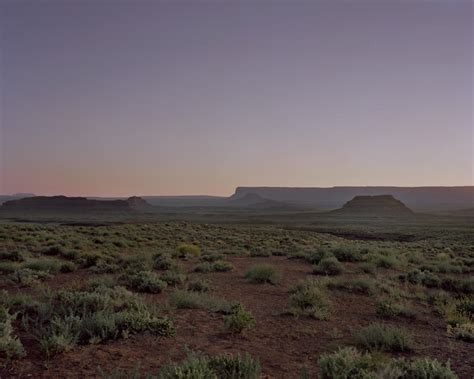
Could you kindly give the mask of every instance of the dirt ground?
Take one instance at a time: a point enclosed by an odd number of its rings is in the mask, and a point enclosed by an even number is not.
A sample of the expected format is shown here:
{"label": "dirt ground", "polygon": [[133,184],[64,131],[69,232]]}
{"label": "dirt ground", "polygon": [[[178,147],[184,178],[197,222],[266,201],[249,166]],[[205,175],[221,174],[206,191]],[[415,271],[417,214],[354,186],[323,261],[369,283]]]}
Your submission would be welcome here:
{"label": "dirt ground", "polygon": [[[214,296],[229,300],[238,300],[253,313],[256,320],[256,327],[242,336],[230,334],[224,330],[223,315],[203,310],[177,310],[167,306],[167,299],[173,288],[169,287],[161,294],[145,295],[146,301],[164,308],[164,312],[172,318],[176,329],[176,336],[160,338],[145,334],[132,336],[124,340],[112,341],[104,344],[81,346],[45,362],[36,342],[30,337],[20,334],[20,338],[27,351],[27,357],[16,361],[0,372],[0,378],[89,378],[98,376],[98,365],[108,372],[117,367],[131,369],[138,367],[142,373],[153,374],[162,365],[171,361],[180,361],[186,357],[185,348],[210,354],[248,352],[261,363],[263,378],[297,378],[304,366],[312,374],[317,374],[317,361],[320,354],[353,343],[353,333],[362,327],[380,321],[375,312],[375,299],[370,296],[337,291],[330,291],[333,310],[328,320],[323,321],[302,317],[298,318],[281,314],[288,305],[288,288],[299,280],[311,275],[312,266],[298,260],[290,260],[285,257],[231,257],[226,258],[236,266],[234,272],[197,274],[192,271],[197,261],[185,263],[190,278],[197,277],[206,278],[211,282]],[[421,304],[416,304],[418,314],[415,320],[397,319],[387,322],[407,329],[414,337],[415,349],[406,356],[429,356],[445,363],[449,358],[453,370],[462,378],[472,378],[474,371],[474,345],[447,337],[445,322]],[[244,278],[245,270],[259,262],[276,266],[282,273],[282,279],[279,285],[262,285],[248,283]],[[71,274],[61,274],[47,282],[50,287],[58,288],[88,280],[92,276],[86,271],[81,270]],[[356,276],[355,268],[346,262],[346,277]]]}

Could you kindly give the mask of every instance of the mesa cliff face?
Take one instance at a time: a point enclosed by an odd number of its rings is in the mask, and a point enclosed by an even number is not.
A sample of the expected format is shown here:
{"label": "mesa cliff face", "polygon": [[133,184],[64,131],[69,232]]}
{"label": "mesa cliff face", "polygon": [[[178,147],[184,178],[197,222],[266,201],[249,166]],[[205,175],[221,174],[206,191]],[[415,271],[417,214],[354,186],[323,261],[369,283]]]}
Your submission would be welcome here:
{"label": "mesa cliff face", "polygon": [[329,213],[336,215],[348,216],[377,217],[391,217],[410,216],[414,214],[413,212],[400,201],[396,199],[391,195],[381,195],[377,196],[356,196],[351,200],[344,204],[344,206],[340,209],[335,210]]}
{"label": "mesa cliff face", "polygon": [[236,199],[244,196],[249,193],[256,194],[266,199],[291,203],[306,204],[310,204],[322,209],[333,209],[342,207],[348,201],[356,196],[372,196],[389,194],[400,200],[410,208],[421,210],[431,209],[435,210],[452,209],[472,208],[474,204],[474,186],[442,187],[427,186],[425,187],[370,187],[342,186],[325,188],[319,187],[296,188],[288,187],[237,187],[235,192],[231,198]]}
{"label": "mesa cliff face", "polygon": [[9,212],[56,212],[60,213],[91,212],[123,212],[147,209],[150,205],[146,201],[138,197],[132,197],[126,200],[95,200],[82,197],[50,196],[38,196],[15,200],[8,201],[1,205],[0,209]]}

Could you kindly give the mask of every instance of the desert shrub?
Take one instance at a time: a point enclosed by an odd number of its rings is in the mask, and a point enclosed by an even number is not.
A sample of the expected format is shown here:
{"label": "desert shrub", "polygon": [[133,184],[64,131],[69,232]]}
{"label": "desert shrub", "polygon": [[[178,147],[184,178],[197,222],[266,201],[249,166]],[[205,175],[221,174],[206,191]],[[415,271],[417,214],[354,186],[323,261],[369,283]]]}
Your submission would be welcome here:
{"label": "desert shrub", "polygon": [[404,330],[383,324],[375,323],[361,329],[361,330],[355,334],[355,338],[358,345],[369,350],[392,351],[406,351],[411,350],[412,344],[411,338]]}
{"label": "desert shrub", "polygon": [[153,265],[151,260],[149,256],[145,254],[141,254],[143,255],[138,255],[126,257],[122,257],[118,260],[118,264],[124,269],[130,271],[149,271]]}
{"label": "desert shrub", "polygon": [[339,261],[344,262],[356,262],[361,261],[362,257],[359,250],[358,251],[355,247],[349,246],[339,246],[332,249],[331,250],[332,255],[334,255]]}
{"label": "desert shrub", "polygon": [[364,262],[359,265],[360,270],[365,273],[369,274],[373,274],[375,273],[377,268],[373,262]]}
{"label": "desert shrub", "polygon": [[289,254],[284,251],[280,250],[274,250],[276,251],[272,251],[271,254],[273,256],[286,256]]}
{"label": "desert shrub", "polygon": [[326,249],[322,248],[319,248],[319,249],[306,255],[305,258],[309,263],[316,265],[320,263],[322,259],[333,257],[332,253]]}
{"label": "desert shrub", "polygon": [[153,267],[158,270],[166,270],[173,269],[177,267],[177,263],[176,262],[170,255],[166,254],[156,254],[154,258],[154,262]]}
{"label": "desert shrub", "polygon": [[453,300],[451,299],[446,300],[444,303],[438,304],[438,308],[444,317],[447,323],[447,331],[449,336],[468,342],[474,342],[474,299],[471,297],[466,297]]}
{"label": "desert shrub", "polygon": [[171,296],[171,302],[179,309],[206,309],[215,312],[229,313],[231,308],[232,304],[224,300],[215,298],[205,293],[196,292],[181,290],[176,290]]}
{"label": "desert shrub", "polygon": [[213,262],[204,262],[198,265],[195,269],[196,272],[200,272],[204,273],[211,272],[226,272],[234,270],[235,268],[233,264],[229,262],[223,261],[217,261]]}
{"label": "desert shrub", "polygon": [[271,252],[267,250],[259,250],[257,249],[250,252],[250,257],[269,257],[271,256]]}
{"label": "desert shrub", "polygon": [[90,268],[91,271],[98,274],[107,274],[120,272],[121,268],[118,264],[109,262],[106,261],[101,259],[95,265]]}
{"label": "desert shrub", "polygon": [[65,263],[61,263],[59,270],[63,273],[67,273],[74,272],[77,268],[75,264],[71,262],[63,262]]}
{"label": "desert shrub", "polygon": [[267,283],[275,285],[281,280],[281,274],[274,266],[262,264],[263,265],[258,265],[254,266],[247,270],[245,274],[245,278],[249,281],[253,283]]}
{"label": "desert shrub", "polygon": [[237,303],[231,307],[229,315],[225,316],[224,320],[226,328],[232,333],[239,334],[255,326],[255,320],[251,312],[247,311],[241,303]]}
{"label": "desert shrub", "polygon": [[158,379],[256,379],[260,378],[260,371],[261,373],[260,363],[247,354],[243,356],[237,355],[232,356],[227,354],[209,357],[204,355],[199,355],[195,353],[191,353],[185,361],[178,364],[170,364],[165,366],[160,369],[156,377]]}
{"label": "desert shrub", "polygon": [[202,255],[201,254],[200,260],[204,262],[213,262],[225,259],[223,254],[215,253],[206,253]]}
{"label": "desert shrub", "polygon": [[191,256],[197,257],[200,256],[201,252],[200,248],[198,246],[191,244],[184,243],[179,245],[177,249],[178,255],[179,257],[184,258]]}
{"label": "desert shrub", "polygon": [[20,262],[24,260],[23,254],[19,251],[17,250],[14,250],[10,251],[0,251],[0,260],[3,260],[15,262]]}
{"label": "desert shrub", "polygon": [[19,358],[24,356],[25,352],[22,345],[20,341],[14,334],[13,326],[12,324],[16,317],[16,315],[10,314],[8,309],[0,305],[0,358],[12,359],[13,358]]}
{"label": "desert shrub", "polygon": [[49,356],[71,348],[77,344],[97,343],[126,337],[129,335],[147,331],[156,335],[170,335],[173,331],[172,324],[168,319],[157,317],[138,297],[121,287],[110,288],[98,287],[93,290],[85,291],[72,291],[68,290],[45,294],[40,300],[21,309],[23,316],[22,325],[35,334],[44,352]]}
{"label": "desert shrub", "polygon": [[411,360],[403,359],[388,359],[382,360],[375,357],[368,353],[362,353],[352,347],[345,347],[331,353],[322,354],[318,360],[321,371],[320,376],[323,379],[350,379],[354,378],[369,379],[456,379],[457,377],[450,367],[449,361],[445,366],[436,360],[428,358],[418,358]]}
{"label": "desert shrub", "polygon": [[319,263],[319,264],[314,267],[313,273],[317,274],[328,275],[337,275],[342,273],[343,272],[343,268],[342,264],[338,261],[336,257],[329,257],[327,258],[323,258]]}
{"label": "desert shrub", "polygon": [[50,273],[43,271],[38,271],[32,270],[28,268],[23,268],[19,269],[10,274],[9,279],[18,284],[25,286],[30,286],[34,285],[47,278],[51,277]]}
{"label": "desert shrub", "polygon": [[0,261],[0,272],[5,273],[12,273],[16,271],[20,266],[17,262],[5,261]]}
{"label": "desert shrub", "polygon": [[79,265],[84,268],[88,268],[96,265],[98,262],[102,257],[101,255],[92,253],[85,253],[77,256],[77,258],[73,261]]}
{"label": "desert shrub", "polygon": [[29,269],[36,271],[46,272],[50,274],[55,274],[59,272],[61,268],[62,264],[60,261],[52,259],[45,259],[39,258],[41,259],[32,259],[25,262],[21,267]]}
{"label": "desert shrub", "polygon": [[370,261],[374,262],[374,263],[378,268],[382,268],[389,269],[398,267],[400,263],[399,259],[393,256],[389,255],[377,254],[373,254],[370,258],[369,262]]}
{"label": "desert shrub", "polygon": [[309,260],[309,255],[311,254],[305,251],[301,251],[297,250],[299,251],[292,251],[287,254],[287,259],[302,259]]}
{"label": "desert shrub", "polygon": [[156,293],[160,293],[167,286],[166,282],[161,279],[158,275],[150,271],[139,271],[135,272],[128,272],[123,275],[120,279],[121,282],[130,289],[140,292]]}
{"label": "desert shrub", "polygon": [[160,277],[161,280],[169,285],[175,285],[182,284],[185,282],[186,278],[186,274],[185,274],[179,270],[175,269],[174,270],[170,270],[163,273]]}
{"label": "desert shrub", "polygon": [[42,254],[46,255],[55,256],[59,255],[63,255],[65,251],[64,247],[60,245],[53,245],[42,250]]}
{"label": "desert shrub", "polygon": [[351,293],[355,293],[367,295],[374,294],[376,291],[376,286],[374,281],[370,279],[354,279],[350,280],[344,279],[339,280],[333,280],[328,283],[328,288],[332,289],[345,291]]}
{"label": "desert shrub", "polygon": [[330,312],[331,306],[327,292],[324,284],[318,281],[307,279],[300,282],[290,289],[289,309],[289,313],[298,316],[300,315],[312,317],[316,319],[327,319]]}
{"label": "desert shrub", "polygon": [[210,285],[209,281],[202,279],[196,279],[194,280],[189,282],[187,286],[188,291],[199,292],[209,292],[210,290]]}
{"label": "desert shrub", "polygon": [[376,312],[379,317],[386,318],[399,317],[412,318],[416,318],[416,313],[404,304],[400,302],[395,301],[394,299],[388,298],[384,298],[377,301],[376,306]]}

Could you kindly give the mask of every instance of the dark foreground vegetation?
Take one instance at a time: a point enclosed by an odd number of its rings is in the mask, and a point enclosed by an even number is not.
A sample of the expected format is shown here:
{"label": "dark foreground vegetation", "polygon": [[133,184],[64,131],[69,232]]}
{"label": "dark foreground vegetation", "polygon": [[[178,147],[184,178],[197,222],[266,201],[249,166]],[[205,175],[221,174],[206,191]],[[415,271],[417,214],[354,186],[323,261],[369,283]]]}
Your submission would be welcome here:
{"label": "dark foreground vegetation", "polygon": [[465,221],[434,222],[430,219],[409,225],[404,223],[317,222],[303,226],[282,222],[252,224],[196,223],[173,221],[130,223],[98,226],[22,223],[0,224],[0,377],[117,378],[471,378],[474,372],[474,225]]}

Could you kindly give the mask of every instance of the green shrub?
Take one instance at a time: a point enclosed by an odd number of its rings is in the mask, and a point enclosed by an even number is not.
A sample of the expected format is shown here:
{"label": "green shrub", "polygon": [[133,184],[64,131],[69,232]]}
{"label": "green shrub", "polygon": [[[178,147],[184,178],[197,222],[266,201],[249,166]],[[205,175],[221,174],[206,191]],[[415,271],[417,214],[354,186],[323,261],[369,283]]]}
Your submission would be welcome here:
{"label": "green shrub", "polygon": [[231,333],[240,334],[245,331],[254,327],[255,325],[255,320],[251,312],[247,311],[241,303],[237,303],[231,307],[229,315],[225,316],[225,326]]}
{"label": "green shrub", "polygon": [[361,260],[362,258],[360,252],[355,248],[351,246],[340,246],[332,249],[331,248],[331,252],[339,261],[344,262],[357,262]]}
{"label": "green shrub", "polygon": [[350,379],[354,378],[365,379],[456,379],[457,377],[450,368],[449,362],[444,366],[436,360],[428,358],[417,358],[413,360],[399,359],[379,359],[368,353],[362,353],[352,347],[346,347],[338,350],[332,353],[326,353],[321,355],[318,362],[320,367],[320,375],[321,379]]}
{"label": "green shrub", "polygon": [[223,254],[215,253],[204,253],[200,258],[201,261],[206,262],[213,262],[225,259]]}
{"label": "green shrub", "polygon": [[377,301],[376,306],[376,312],[379,317],[386,318],[399,317],[412,318],[416,318],[416,313],[404,304],[399,302],[397,302],[393,299],[388,298],[384,298]]}
{"label": "green shrub", "polygon": [[331,305],[324,284],[314,280],[307,280],[309,279],[301,281],[290,290],[290,297],[289,301],[290,305],[289,313],[298,316],[300,315],[312,317],[316,319],[327,319],[330,313]]}
{"label": "green shrub", "polygon": [[50,274],[55,274],[59,272],[61,268],[62,264],[60,261],[52,259],[46,259],[41,258],[37,259],[32,259],[25,262],[22,267],[36,271],[46,272]]}
{"label": "green shrub", "polygon": [[317,274],[330,275],[337,275],[342,273],[343,272],[343,268],[342,264],[338,261],[336,257],[330,257],[326,258],[323,258],[315,268],[314,267],[313,273]]}
{"label": "green shrub", "polygon": [[28,268],[22,268],[17,270],[9,276],[9,279],[18,284],[25,286],[30,286],[34,285],[47,278],[49,278],[52,276],[48,273],[43,271],[38,271],[32,270]]}
{"label": "green shrub", "polygon": [[317,251],[309,253],[306,257],[305,257],[308,262],[314,265],[316,265],[320,263],[322,259],[333,257],[332,253],[327,250],[323,248],[319,248]]}
{"label": "green shrub", "polygon": [[156,377],[158,379],[259,379],[261,370],[258,360],[254,360],[250,355],[246,354],[242,357],[239,355],[220,355],[210,357],[193,353],[184,361],[179,364],[170,364],[165,366],[160,369]]}
{"label": "green shrub", "polygon": [[139,271],[137,272],[129,272],[123,275],[120,280],[130,289],[140,292],[156,293],[160,293],[167,286],[166,282],[161,279],[158,275],[150,271]]}
{"label": "green shrub", "polygon": [[12,324],[17,315],[11,315],[8,309],[0,305],[0,358],[12,359],[13,358],[20,358],[26,355],[23,347],[19,339],[14,336]]}
{"label": "green shrub", "polygon": [[67,273],[74,272],[77,268],[75,264],[71,262],[65,262],[61,264],[59,270],[63,273]]}
{"label": "green shrub", "polygon": [[271,256],[271,253],[269,251],[265,250],[254,250],[250,252],[250,257],[264,257],[266,258]]}
{"label": "green shrub", "polygon": [[281,274],[274,266],[262,264],[263,265],[257,265],[252,267],[246,271],[245,276],[246,279],[253,283],[267,283],[275,285],[281,280]]}
{"label": "green shrub", "polygon": [[183,290],[176,290],[171,296],[171,302],[179,309],[206,309],[215,312],[229,313],[232,305],[228,302],[224,300],[217,299],[205,293],[187,291]]}
{"label": "green shrub", "polygon": [[360,330],[355,336],[356,341],[358,345],[369,350],[392,351],[406,351],[411,350],[412,344],[411,338],[404,330],[378,323],[374,323]]}
{"label": "green shrub", "polygon": [[20,262],[24,260],[23,254],[20,251],[16,250],[12,250],[14,251],[0,251],[0,260],[3,260],[15,262]]}
{"label": "green shrub", "polygon": [[186,279],[186,275],[180,271],[175,269],[176,270],[170,270],[163,273],[160,277],[160,279],[169,285],[175,285],[182,284],[184,283]]}
{"label": "green shrub", "polygon": [[138,297],[121,287],[110,288],[102,287],[87,291],[62,291],[46,294],[35,303],[26,305],[21,311],[24,315],[22,325],[35,334],[44,352],[49,356],[71,348],[77,344],[85,344],[102,342],[115,339],[124,338],[129,335],[147,331],[156,335],[169,335],[174,331],[169,319],[157,317],[149,309]]}
{"label": "green shrub", "polygon": [[178,255],[179,257],[186,258],[190,256],[192,256],[196,257],[200,256],[201,252],[200,248],[198,246],[191,244],[184,243],[179,245],[177,249]]}
{"label": "green shrub", "polygon": [[199,292],[209,292],[210,290],[210,286],[209,281],[201,279],[196,279],[194,280],[189,282],[187,286],[188,291]]}
{"label": "green shrub", "polygon": [[204,262],[198,265],[195,269],[196,272],[208,273],[209,272],[228,272],[234,270],[235,268],[233,264],[229,262],[223,261],[217,261],[215,262]]}
{"label": "green shrub", "polygon": [[177,263],[175,261],[170,255],[166,254],[159,254],[161,255],[156,255],[154,258],[154,263],[153,267],[158,270],[165,270],[174,269],[177,267]]}

